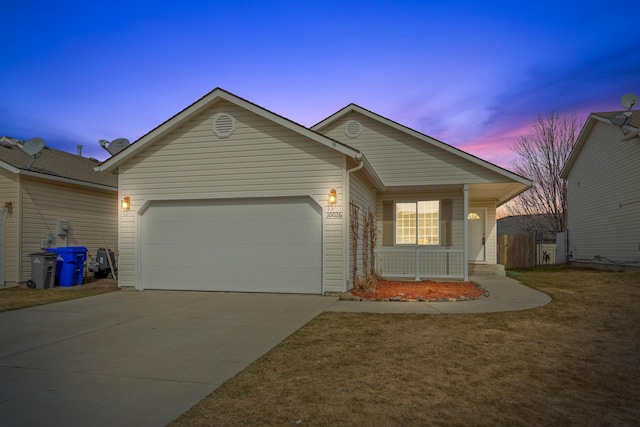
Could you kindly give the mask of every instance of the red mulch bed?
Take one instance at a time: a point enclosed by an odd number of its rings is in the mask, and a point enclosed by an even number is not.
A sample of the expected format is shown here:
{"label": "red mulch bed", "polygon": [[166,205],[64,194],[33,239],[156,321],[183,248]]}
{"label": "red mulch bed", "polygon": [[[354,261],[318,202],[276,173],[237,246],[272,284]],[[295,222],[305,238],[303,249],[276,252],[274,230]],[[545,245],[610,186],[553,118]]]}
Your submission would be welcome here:
{"label": "red mulch bed", "polygon": [[419,282],[387,281],[379,281],[371,291],[366,291],[352,290],[351,294],[365,299],[384,300],[400,296],[404,299],[411,300],[423,299],[424,300],[446,298],[457,298],[464,297],[468,299],[484,295],[484,291],[480,289],[474,284],[470,282],[438,282],[427,280]]}

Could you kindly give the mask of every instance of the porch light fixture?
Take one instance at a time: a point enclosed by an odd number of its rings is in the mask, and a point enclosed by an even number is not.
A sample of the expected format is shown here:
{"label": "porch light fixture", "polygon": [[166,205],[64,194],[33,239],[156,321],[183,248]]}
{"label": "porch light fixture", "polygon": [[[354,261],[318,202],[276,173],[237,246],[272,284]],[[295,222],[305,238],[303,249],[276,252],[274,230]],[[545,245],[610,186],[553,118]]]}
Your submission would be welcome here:
{"label": "porch light fixture", "polygon": [[8,201],[3,204],[2,211],[5,214],[12,214],[12,202],[10,201]]}
{"label": "porch light fixture", "polygon": [[130,210],[130,197],[128,196],[124,196],[121,201],[121,208],[123,212],[129,212]]}
{"label": "porch light fixture", "polygon": [[328,203],[331,205],[335,205],[337,202],[337,193],[335,189],[331,189],[329,194]]}

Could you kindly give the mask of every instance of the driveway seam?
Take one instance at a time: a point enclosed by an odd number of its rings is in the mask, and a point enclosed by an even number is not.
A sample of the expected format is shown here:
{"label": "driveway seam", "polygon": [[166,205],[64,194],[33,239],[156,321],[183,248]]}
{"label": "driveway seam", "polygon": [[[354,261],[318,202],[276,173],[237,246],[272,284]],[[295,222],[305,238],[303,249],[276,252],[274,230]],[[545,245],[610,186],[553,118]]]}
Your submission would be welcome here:
{"label": "driveway seam", "polygon": [[160,381],[174,383],[180,383],[204,385],[220,385],[216,382],[208,382],[185,380],[170,379],[158,377],[152,377],[129,375],[107,374],[88,371],[62,370],[48,369],[33,367],[14,366],[0,365],[0,367],[14,369],[29,370],[39,372],[51,372],[67,374],[88,375],[117,378],[139,379],[151,381]]}
{"label": "driveway seam", "polygon": [[[129,323],[129,320],[124,322],[119,322],[106,326],[105,326],[85,332],[59,339],[55,341],[37,346],[31,347],[18,352],[13,353],[4,355],[0,357],[0,362],[4,359],[16,356],[32,351],[41,349],[81,337],[90,335],[124,324]],[[143,317],[133,317],[131,321],[142,318]]]}

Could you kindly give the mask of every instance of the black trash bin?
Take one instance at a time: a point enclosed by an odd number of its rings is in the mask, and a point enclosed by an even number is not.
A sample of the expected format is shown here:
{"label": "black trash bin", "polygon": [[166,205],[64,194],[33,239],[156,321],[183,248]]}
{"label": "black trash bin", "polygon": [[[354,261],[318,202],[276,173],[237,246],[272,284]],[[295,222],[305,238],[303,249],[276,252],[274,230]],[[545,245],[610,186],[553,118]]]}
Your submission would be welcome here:
{"label": "black trash bin", "polygon": [[41,252],[39,253],[33,253],[29,255],[32,262],[31,280],[35,289],[53,288],[55,286],[56,268],[58,254],[49,252]]}

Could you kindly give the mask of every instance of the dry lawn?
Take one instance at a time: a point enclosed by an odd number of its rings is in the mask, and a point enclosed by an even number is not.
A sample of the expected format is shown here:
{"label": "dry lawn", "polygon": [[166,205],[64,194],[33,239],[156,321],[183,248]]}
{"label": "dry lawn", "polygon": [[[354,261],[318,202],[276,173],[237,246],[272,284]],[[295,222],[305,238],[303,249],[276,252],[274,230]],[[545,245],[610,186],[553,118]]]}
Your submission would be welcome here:
{"label": "dry lawn", "polygon": [[520,312],[480,314],[427,315],[323,313],[177,419],[172,426],[336,426],[529,425],[631,426],[640,424],[640,273],[617,273],[561,268],[546,268],[522,272],[517,279],[552,296],[553,300],[548,306]]}
{"label": "dry lawn", "polygon": [[110,279],[102,279],[89,282],[80,286],[62,287],[57,287],[45,289],[31,289],[24,286],[19,286],[0,289],[0,312],[20,309],[57,302],[96,295],[119,290],[115,281]]}

